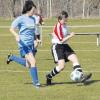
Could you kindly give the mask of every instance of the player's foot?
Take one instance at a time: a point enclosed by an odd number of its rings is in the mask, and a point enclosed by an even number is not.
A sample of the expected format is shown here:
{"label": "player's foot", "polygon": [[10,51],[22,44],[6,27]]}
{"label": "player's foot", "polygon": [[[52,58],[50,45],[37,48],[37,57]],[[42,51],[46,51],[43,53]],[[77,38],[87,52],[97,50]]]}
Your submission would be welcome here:
{"label": "player's foot", "polygon": [[40,83],[37,83],[34,85],[39,86],[40,86]]}
{"label": "player's foot", "polygon": [[90,73],[86,75],[84,74],[82,77],[81,82],[84,83],[91,78],[92,74],[93,73]]}
{"label": "player's foot", "polygon": [[46,75],[46,85],[51,85],[52,83],[51,84],[52,79],[47,76],[49,75]]}
{"label": "player's foot", "polygon": [[7,59],[6,63],[9,64],[12,60],[9,58],[13,55],[11,54],[9,54],[7,58]]}
{"label": "player's foot", "polygon": [[36,83],[33,85],[37,88],[39,88],[41,86],[39,82],[37,83]]}

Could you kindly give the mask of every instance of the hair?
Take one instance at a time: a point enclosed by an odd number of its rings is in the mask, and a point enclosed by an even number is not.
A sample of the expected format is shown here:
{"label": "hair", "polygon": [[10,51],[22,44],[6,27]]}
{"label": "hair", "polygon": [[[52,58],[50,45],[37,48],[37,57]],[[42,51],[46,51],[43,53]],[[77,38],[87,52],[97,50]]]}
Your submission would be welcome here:
{"label": "hair", "polygon": [[34,7],[36,8],[36,6],[33,2],[32,0],[29,0],[25,1],[25,3],[23,7],[22,14],[25,14],[29,11]]}
{"label": "hair", "polygon": [[68,13],[66,11],[62,11],[58,17],[58,20],[62,20],[64,18],[68,18]]}

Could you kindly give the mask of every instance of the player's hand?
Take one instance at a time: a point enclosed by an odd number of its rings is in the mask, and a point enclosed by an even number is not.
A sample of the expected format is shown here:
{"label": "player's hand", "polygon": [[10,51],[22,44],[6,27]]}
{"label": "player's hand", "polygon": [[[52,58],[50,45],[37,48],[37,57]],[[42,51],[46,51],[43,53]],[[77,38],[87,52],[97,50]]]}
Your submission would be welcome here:
{"label": "player's hand", "polygon": [[67,42],[70,38],[74,36],[76,34],[73,32],[71,33],[69,33],[71,34],[61,40],[61,44]]}
{"label": "player's hand", "polygon": [[66,42],[64,37],[60,42],[62,44]]}
{"label": "player's hand", "polygon": [[72,37],[76,34],[73,32],[71,32],[70,35]]}
{"label": "player's hand", "polygon": [[19,35],[18,36],[17,34],[15,38],[18,43],[20,40]]}
{"label": "player's hand", "polygon": [[41,40],[37,39],[37,41],[40,45],[41,44]]}
{"label": "player's hand", "polygon": [[43,25],[46,23],[42,22],[42,26]]}

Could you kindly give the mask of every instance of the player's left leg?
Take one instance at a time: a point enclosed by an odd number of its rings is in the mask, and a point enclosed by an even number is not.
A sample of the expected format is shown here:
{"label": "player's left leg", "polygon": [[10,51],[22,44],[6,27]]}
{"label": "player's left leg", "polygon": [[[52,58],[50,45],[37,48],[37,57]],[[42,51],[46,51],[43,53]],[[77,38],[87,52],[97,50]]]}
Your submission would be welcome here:
{"label": "player's left leg", "polygon": [[32,52],[29,52],[29,53],[25,55],[25,57],[30,64],[31,65],[30,68],[30,74],[32,78],[33,84],[37,87],[41,86],[40,85],[38,78],[38,74],[37,71],[36,62],[35,58]]}
{"label": "player's left leg", "polygon": [[51,82],[52,78],[61,72],[64,68],[65,63],[64,59],[62,59],[58,61],[58,66],[55,67],[50,73],[46,75],[46,83],[47,85],[51,85],[52,83]]}
{"label": "player's left leg", "polygon": [[38,44],[37,40],[34,40],[34,57],[36,55],[37,51]]}
{"label": "player's left leg", "polygon": [[35,35],[34,46],[34,57],[36,55],[37,51],[37,49],[41,41],[40,39],[40,35]]}
{"label": "player's left leg", "polygon": [[39,33],[37,36],[37,40],[40,45],[41,43],[41,37]]}

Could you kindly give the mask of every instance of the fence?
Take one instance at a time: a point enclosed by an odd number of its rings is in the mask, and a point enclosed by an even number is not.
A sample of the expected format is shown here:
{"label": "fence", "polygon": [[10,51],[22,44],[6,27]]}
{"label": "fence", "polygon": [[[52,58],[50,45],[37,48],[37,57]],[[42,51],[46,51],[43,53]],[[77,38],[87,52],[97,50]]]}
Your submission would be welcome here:
{"label": "fence", "polygon": [[[75,18],[75,17],[86,18],[96,17],[100,17],[100,0],[34,0],[32,1],[36,4],[38,12],[42,14],[45,17],[53,17],[59,15],[59,13],[63,10],[67,11],[70,17]],[[21,11],[24,4],[26,0],[0,0],[0,13],[1,17],[11,18],[15,17],[19,15],[21,15]]]}
{"label": "fence", "polygon": [[[91,32],[87,32],[83,33],[76,33],[76,35],[96,35],[96,45],[99,46],[100,45],[99,38],[100,32],[93,32],[95,33]],[[75,26],[70,26],[68,27],[75,28],[85,28],[83,27],[89,28],[96,27],[100,27],[100,25],[82,25],[78,26],[79,25]],[[42,38],[43,40],[42,36],[43,38],[43,32],[44,28],[52,28],[53,29],[54,26],[40,26],[41,35],[41,39],[42,43],[41,42],[41,46],[43,42]],[[0,28],[9,28],[11,26],[0,26]],[[51,31],[52,31],[53,30],[51,30]],[[48,32],[48,34],[49,34],[49,33]]]}
{"label": "fence", "polygon": [[[95,33],[91,32],[87,32],[89,33],[86,32],[84,33],[75,33],[75,35],[96,35],[96,45],[99,46],[100,45],[99,38],[100,32],[93,32]],[[86,27],[89,28],[96,27],[100,27],[100,25],[84,25],[78,26],[79,25],[75,26],[70,26],[68,27],[77,28],[82,28]],[[41,42],[42,40],[41,46],[43,42],[42,38],[43,32],[44,27],[45,28],[53,28],[55,26],[42,26],[40,27],[41,35]],[[48,34],[49,34],[49,33],[48,32]]]}

